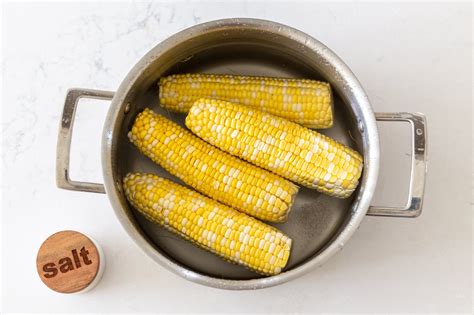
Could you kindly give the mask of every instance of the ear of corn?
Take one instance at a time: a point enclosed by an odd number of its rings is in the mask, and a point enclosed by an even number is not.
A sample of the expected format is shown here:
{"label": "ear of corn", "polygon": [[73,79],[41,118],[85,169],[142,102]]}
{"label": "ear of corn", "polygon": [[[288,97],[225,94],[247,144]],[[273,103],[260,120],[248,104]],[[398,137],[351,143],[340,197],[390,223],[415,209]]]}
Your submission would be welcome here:
{"label": "ear of corn", "polygon": [[181,112],[187,112],[195,101],[200,98],[219,99],[250,106],[290,120],[311,128],[330,128],[333,122],[331,89],[328,83],[304,79],[293,79],[243,76],[200,74],[177,74],[160,79],[160,102],[162,106],[170,110]]}
{"label": "ear of corn", "polygon": [[195,102],[186,119],[186,126],[201,138],[223,150],[307,187],[314,188],[324,193],[341,198],[349,197],[357,186],[363,165],[362,157],[355,151],[315,131],[308,129],[284,119],[244,106],[217,100],[202,99]]}
{"label": "ear of corn", "polygon": [[280,273],[287,263],[290,254],[291,240],[276,229],[242,213],[234,210],[202,195],[170,181],[151,174],[138,174],[128,174],[124,179],[124,188],[126,197],[133,206],[149,220],[160,225],[207,250],[216,254],[231,262],[243,265],[262,274],[271,275]]}
{"label": "ear of corn", "polygon": [[149,109],[146,109],[138,115],[130,132],[129,137],[139,150],[172,174],[176,176],[197,190],[231,207],[264,220],[276,222],[282,222],[286,220],[298,188],[296,185],[276,175],[250,164],[220,150],[205,142],[183,128]]}

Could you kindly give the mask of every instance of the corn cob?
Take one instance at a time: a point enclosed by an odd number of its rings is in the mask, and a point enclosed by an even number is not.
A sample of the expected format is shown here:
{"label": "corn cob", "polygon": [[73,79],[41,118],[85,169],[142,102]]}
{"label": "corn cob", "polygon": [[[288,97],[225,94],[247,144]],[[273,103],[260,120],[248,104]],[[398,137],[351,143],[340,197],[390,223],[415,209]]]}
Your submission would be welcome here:
{"label": "corn cob", "polygon": [[192,107],[186,119],[186,126],[203,139],[221,149],[309,188],[314,188],[324,193],[341,198],[349,197],[357,186],[363,165],[362,157],[355,151],[313,130],[308,129],[284,119],[244,106],[218,100],[200,99]]}
{"label": "corn cob", "polygon": [[286,220],[298,189],[296,185],[276,175],[250,164],[220,150],[205,142],[183,128],[149,109],[145,109],[136,119],[129,136],[131,142],[137,146],[139,150],[168,171],[199,191],[231,207],[261,219],[276,222],[282,222]]}
{"label": "corn cob", "polygon": [[201,74],[184,74],[182,75],[172,75],[160,79],[160,102],[162,106],[170,110],[181,112],[188,112],[194,101],[201,98],[219,99],[250,106],[290,120],[311,128],[330,128],[333,122],[331,89],[328,83],[311,80],[244,76]]}
{"label": "corn cob", "polygon": [[257,220],[184,187],[155,175],[135,173],[127,175],[124,179],[124,189],[127,198],[132,205],[150,221],[161,225],[171,231],[211,252],[220,256],[229,261],[243,265],[261,274],[272,275],[280,273],[288,261],[292,240],[276,229]]}

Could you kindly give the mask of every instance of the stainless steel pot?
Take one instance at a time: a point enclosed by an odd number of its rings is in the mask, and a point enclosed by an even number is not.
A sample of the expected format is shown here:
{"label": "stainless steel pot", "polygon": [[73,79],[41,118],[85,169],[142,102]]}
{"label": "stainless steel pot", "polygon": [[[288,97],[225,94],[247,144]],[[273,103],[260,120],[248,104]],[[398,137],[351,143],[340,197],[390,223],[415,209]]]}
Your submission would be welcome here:
{"label": "stainless steel pot", "polygon": [[[70,89],[67,94],[60,128],[57,151],[57,184],[59,188],[107,194],[118,218],[129,235],[151,258],[163,266],[186,279],[209,286],[227,289],[255,289],[277,285],[298,277],[320,265],[341,249],[356,230],[366,214],[384,216],[415,217],[421,214],[426,166],[426,122],[423,114],[405,113],[374,113],[364,90],[350,69],[330,50],[320,42],[304,33],[290,27],[273,22],[253,19],[226,19],[209,22],[192,27],[178,33],[159,44],[143,57],[127,76],[116,92],[81,89]],[[302,189],[298,195],[288,223],[275,225],[293,238],[294,244],[288,267],[281,274],[269,277],[259,276],[239,266],[228,264],[217,257],[193,246],[143,219],[126,201],[121,186],[122,177],[129,171],[153,172],[180,182],[165,172],[139,153],[129,142],[126,135],[136,114],[147,106],[163,113],[179,123],[183,123],[183,115],[170,114],[159,107],[156,83],[161,76],[179,72],[203,72],[293,77],[320,79],[330,82],[335,92],[335,123],[333,128],[322,132],[364,153],[364,170],[359,188],[350,199],[342,200],[326,196],[309,189]],[[384,207],[374,207],[370,205],[377,181],[380,152],[376,120],[410,122],[412,130],[412,166],[408,202],[404,208]],[[95,98],[112,100],[105,123],[102,138],[102,160],[104,184],[73,181],[69,177],[69,159],[72,130],[77,103],[80,98]]]}

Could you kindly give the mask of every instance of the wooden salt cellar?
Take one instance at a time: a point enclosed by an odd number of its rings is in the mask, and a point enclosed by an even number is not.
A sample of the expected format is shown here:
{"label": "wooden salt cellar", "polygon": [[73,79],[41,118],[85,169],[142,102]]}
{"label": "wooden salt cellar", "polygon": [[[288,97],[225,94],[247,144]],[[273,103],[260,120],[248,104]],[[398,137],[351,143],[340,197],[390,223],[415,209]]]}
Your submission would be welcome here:
{"label": "wooden salt cellar", "polygon": [[84,292],[92,288],[99,282],[103,272],[105,263],[104,256],[102,251],[97,243],[83,234],[75,231],[61,231],[52,235],[45,240],[38,251],[36,263],[38,273],[42,281],[51,289],[57,292],[64,293],[77,293]]}

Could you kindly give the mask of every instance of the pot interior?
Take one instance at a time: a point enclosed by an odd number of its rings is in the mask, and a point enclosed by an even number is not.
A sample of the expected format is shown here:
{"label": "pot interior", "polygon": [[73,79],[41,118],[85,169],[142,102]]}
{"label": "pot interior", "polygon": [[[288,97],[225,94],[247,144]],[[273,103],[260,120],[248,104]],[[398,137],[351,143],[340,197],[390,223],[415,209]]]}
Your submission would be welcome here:
{"label": "pot interior", "polygon": [[[125,174],[129,172],[150,172],[170,179],[178,183],[184,184],[144,156],[129,142],[127,135],[134,118],[144,107],[149,107],[183,126],[185,115],[168,112],[160,107],[157,82],[161,76],[177,73],[213,73],[267,76],[324,80],[332,82],[333,78],[319,70],[321,61],[313,56],[313,52],[304,47],[298,46],[288,37],[273,33],[269,34],[258,30],[220,29],[197,35],[183,42],[170,45],[170,41],[177,41],[176,36],[168,40],[165,46],[167,50],[149,53],[141,62],[144,71],[132,82],[124,82],[130,86],[121,106],[130,103],[130,110],[126,115],[123,111],[116,123],[118,137],[113,138],[112,151],[114,170],[114,179],[118,186]],[[303,264],[315,256],[331,242],[345,227],[351,215],[351,204],[360,191],[358,189],[350,199],[339,199],[327,196],[311,189],[301,188],[287,222],[283,224],[273,224],[293,239],[293,247],[289,262],[284,271],[292,269]],[[126,201],[120,189],[124,209],[132,223],[155,249],[177,264],[198,273],[223,279],[255,279],[261,276],[240,266],[230,264],[211,254],[170,233],[163,228],[149,222],[137,212]],[[340,91],[333,89],[335,120],[333,128],[319,131],[363,153],[363,149],[361,136],[351,109],[341,96]]]}

